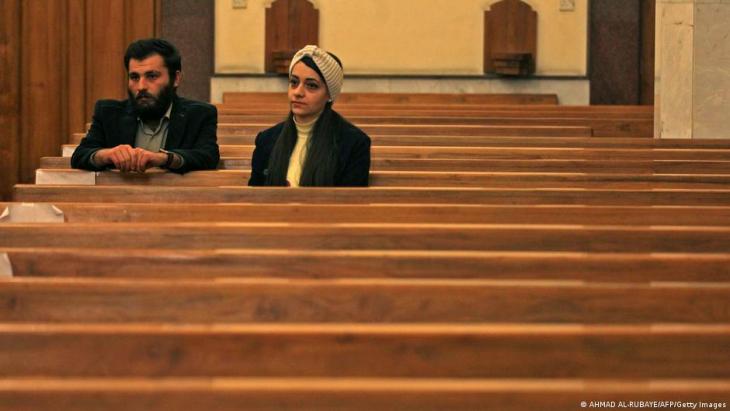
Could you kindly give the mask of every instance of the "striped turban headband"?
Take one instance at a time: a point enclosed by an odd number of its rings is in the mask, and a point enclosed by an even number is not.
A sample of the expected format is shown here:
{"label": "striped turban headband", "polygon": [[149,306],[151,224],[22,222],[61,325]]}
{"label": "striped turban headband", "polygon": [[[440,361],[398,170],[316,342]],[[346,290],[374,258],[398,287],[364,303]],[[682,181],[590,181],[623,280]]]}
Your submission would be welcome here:
{"label": "striped turban headband", "polygon": [[289,69],[289,75],[291,76],[292,70],[295,64],[299,62],[303,57],[308,56],[315,63],[328,88],[330,99],[334,102],[339,95],[342,87],[344,75],[342,66],[337,61],[334,57],[324,50],[314,45],[307,45],[295,54],[291,61]]}

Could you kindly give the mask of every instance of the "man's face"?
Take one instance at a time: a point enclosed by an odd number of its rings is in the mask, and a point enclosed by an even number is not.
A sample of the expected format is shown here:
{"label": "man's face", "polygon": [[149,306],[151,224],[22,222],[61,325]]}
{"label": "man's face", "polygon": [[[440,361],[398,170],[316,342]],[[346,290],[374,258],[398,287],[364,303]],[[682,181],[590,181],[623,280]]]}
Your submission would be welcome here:
{"label": "man's face", "polygon": [[156,53],[141,60],[130,59],[128,74],[128,94],[133,103],[136,112],[144,120],[161,118],[169,107],[180,79],[180,72],[175,73],[175,79],[171,79],[162,57]]}

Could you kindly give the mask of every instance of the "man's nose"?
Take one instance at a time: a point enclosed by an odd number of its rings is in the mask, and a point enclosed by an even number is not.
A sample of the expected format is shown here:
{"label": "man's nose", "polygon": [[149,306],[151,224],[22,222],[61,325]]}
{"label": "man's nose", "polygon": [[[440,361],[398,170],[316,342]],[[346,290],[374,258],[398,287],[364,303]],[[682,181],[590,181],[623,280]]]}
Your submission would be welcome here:
{"label": "man's nose", "polygon": [[139,78],[141,79],[137,82],[137,89],[140,90],[146,90],[148,86],[148,85],[147,81],[143,78]]}

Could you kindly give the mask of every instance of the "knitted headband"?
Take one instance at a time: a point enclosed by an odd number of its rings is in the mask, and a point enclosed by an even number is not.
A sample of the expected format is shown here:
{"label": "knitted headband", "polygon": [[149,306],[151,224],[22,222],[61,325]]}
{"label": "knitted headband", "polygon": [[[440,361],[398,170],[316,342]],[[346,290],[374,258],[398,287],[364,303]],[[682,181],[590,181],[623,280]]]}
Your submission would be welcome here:
{"label": "knitted headband", "polygon": [[291,76],[293,67],[296,63],[300,62],[303,57],[308,56],[314,61],[326,84],[329,92],[330,98],[334,103],[340,93],[343,82],[344,75],[342,66],[328,53],[315,45],[307,45],[295,54],[291,61],[289,69],[289,75]]}

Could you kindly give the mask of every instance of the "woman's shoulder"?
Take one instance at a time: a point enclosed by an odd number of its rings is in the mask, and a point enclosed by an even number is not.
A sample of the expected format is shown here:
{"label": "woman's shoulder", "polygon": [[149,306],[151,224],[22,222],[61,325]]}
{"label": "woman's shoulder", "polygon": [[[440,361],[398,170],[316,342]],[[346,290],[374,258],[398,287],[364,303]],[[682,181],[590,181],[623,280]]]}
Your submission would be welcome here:
{"label": "woman's shoulder", "polygon": [[279,135],[285,123],[284,121],[281,122],[271,127],[266,129],[259,132],[259,135],[266,136],[273,136],[275,137]]}
{"label": "woman's shoulder", "polygon": [[280,122],[280,123],[259,132],[256,138],[256,145],[271,145],[275,142],[284,126],[285,122]]}
{"label": "woman's shoulder", "polygon": [[354,143],[359,143],[370,142],[370,137],[362,130],[347,120],[343,118],[342,134],[345,139],[350,140]]}

